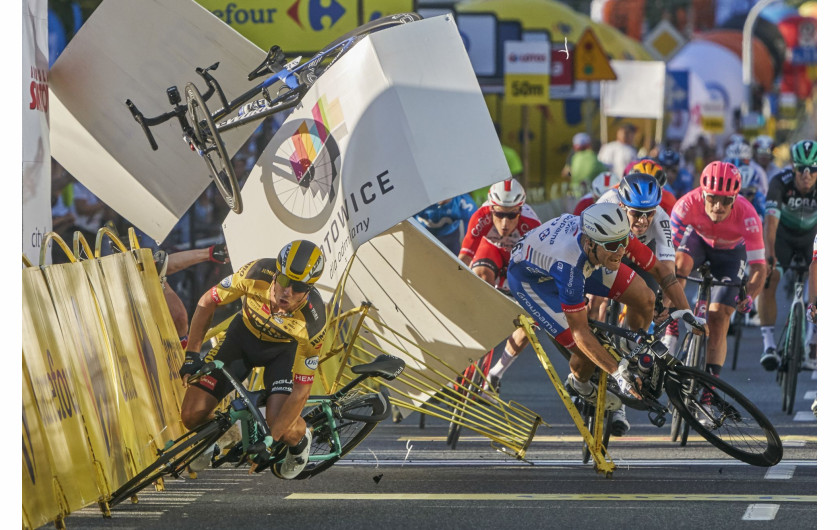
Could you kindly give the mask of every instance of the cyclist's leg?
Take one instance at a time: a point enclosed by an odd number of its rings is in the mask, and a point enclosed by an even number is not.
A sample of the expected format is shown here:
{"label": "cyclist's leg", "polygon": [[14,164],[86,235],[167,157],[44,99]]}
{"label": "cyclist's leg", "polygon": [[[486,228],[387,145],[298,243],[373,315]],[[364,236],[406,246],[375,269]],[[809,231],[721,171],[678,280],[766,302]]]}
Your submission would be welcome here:
{"label": "cyclist's leg", "polygon": [[[698,235],[694,232],[692,227],[688,227],[681,243],[676,252],[675,259],[675,271],[678,277],[678,282],[683,290],[685,290],[686,280],[678,276],[689,276],[694,269],[696,265],[700,265],[705,262],[707,246]],[[672,321],[666,329],[666,333],[663,339],[663,343],[667,345],[671,354],[677,355],[679,331],[679,321]]]}
{"label": "cyclist's leg", "polygon": [[[220,371],[215,370],[200,379],[197,383],[187,388],[182,405],[181,416],[183,422],[186,427],[192,429],[213,418],[213,411],[221,399],[233,389],[232,384],[224,378]],[[223,362],[230,373],[241,380],[245,378],[250,370],[243,361],[242,341],[249,335],[253,337],[245,327],[240,313],[231,322],[226,332],[224,340],[205,357],[205,361],[211,361],[217,359]]]}
{"label": "cyclist's leg", "polygon": [[[707,370],[717,376],[720,372],[720,367],[724,364],[727,350],[727,333],[731,320],[731,316],[735,309],[739,287],[732,287],[716,286],[711,289],[708,314],[709,334],[706,360]],[[715,278],[722,280],[739,281],[743,276],[746,265],[746,250],[744,244],[732,249],[710,249],[707,254],[711,265],[710,271]]]}
{"label": "cyclist's leg", "polygon": [[784,235],[784,231],[780,225],[777,231],[777,236],[774,249],[777,262],[775,268],[768,272],[768,279],[765,283],[766,287],[761,293],[758,302],[758,308],[764,351],[775,350],[775,325],[777,317],[777,311],[776,294],[781,275],[788,266],[792,257],[792,250]]}

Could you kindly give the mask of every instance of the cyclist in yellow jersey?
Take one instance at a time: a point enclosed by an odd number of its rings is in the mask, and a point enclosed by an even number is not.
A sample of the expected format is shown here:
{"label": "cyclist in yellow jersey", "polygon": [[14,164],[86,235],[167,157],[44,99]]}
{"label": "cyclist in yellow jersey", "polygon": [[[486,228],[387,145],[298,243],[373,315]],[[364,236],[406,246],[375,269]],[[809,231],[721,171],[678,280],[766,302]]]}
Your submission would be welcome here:
{"label": "cyclist in yellow jersey", "polygon": [[[199,352],[217,306],[242,299],[242,309],[232,320],[222,343],[208,353],[207,360],[222,360],[230,373],[241,380],[245,379],[253,367],[264,366],[263,380],[268,396],[265,416],[274,440],[288,444],[291,455],[273,472],[282,478],[291,479],[298,475],[307,464],[312,435],[300,415],[310,392],[326,327],[326,309],[320,294],[314,286],[324,270],[324,258],[320,249],[310,241],[296,240],[283,247],[277,258],[264,258],[248,263],[205,293],[199,301],[191,322],[184,364],[179,372],[185,384],[189,376],[196,373],[205,361]],[[197,384],[188,386],[184,398],[181,415],[184,426],[192,429],[211,419],[215,407],[233,387],[218,371],[202,376]]]}

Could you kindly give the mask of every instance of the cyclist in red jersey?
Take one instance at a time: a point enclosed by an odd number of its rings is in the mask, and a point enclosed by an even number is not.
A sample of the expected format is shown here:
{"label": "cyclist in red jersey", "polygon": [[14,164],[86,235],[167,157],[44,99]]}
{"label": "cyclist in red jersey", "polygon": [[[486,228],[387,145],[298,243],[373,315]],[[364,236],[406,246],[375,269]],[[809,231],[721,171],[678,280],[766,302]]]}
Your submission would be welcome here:
{"label": "cyclist in red jersey", "polygon": [[573,215],[578,216],[588,207],[597,202],[602,195],[610,189],[617,187],[621,179],[616,176],[610,171],[606,171],[597,175],[593,180],[591,187],[591,192],[584,195],[577,204],[573,211]]}
{"label": "cyclist in red jersey", "polygon": [[536,214],[525,202],[525,190],[514,178],[495,183],[488,192],[488,199],[471,217],[458,257],[486,282],[502,290],[506,290],[505,275],[511,250],[516,242],[529,231],[541,224]]}
{"label": "cyclist in red jersey", "polygon": [[648,158],[631,162],[624,170],[625,177],[632,172],[637,172],[647,174],[653,176],[657,181],[662,191],[662,198],[659,205],[666,213],[670,215],[673,207],[677,200],[673,193],[666,189],[667,179],[667,174],[657,162]]}
{"label": "cyclist in red jersey", "polygon": [[[709,336],[706,370],[717,377],[726,357],[726,338],[731,315],[735,309],[743,313],[750,312],[753,297],[761,291],[766,274],[764,259],[764,246],[761,220],[748,200],[738,194],[741,184],[741,177],[736,167],[729,163],[715,161],[706,166],[701,175],[701,186],[688,193],[677,201],[670,219],[674,243],[677,247],[676,268],[678,275],[687,276],[697,266],[708,260],[711,264],[711,271],[718,280],[737,280],[743,278],[747,263],[749,267],[746,299],[738,300],[738,287],[714,287],[709,302],[708,314]],[[678,329],[669,328],[666,341],[673,353]],[[686,280],[679,280],[684,287]]]}

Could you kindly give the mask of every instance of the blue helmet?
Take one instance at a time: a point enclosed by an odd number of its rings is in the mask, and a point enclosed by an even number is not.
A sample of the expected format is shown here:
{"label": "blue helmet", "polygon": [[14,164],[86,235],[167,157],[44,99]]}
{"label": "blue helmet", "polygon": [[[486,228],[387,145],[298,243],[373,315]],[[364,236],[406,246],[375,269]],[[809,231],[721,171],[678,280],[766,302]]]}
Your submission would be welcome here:
{"label": "blue helmet", "polygon": [[627,207],[641,209],[649,209],[654,208],[660,203],[662,196],[662,191],[655,177],[650,175],[638,172],[633,172],[624,177],[618,187],[618,193],[621,203]]}
{"label": "blue helmet", "polygon": [[666,148],[661,151],[658,157],[658,161],[660,165],[664,168],[669,167],[674,167],[679,165],[680,161],[680,156],[678,152],[670,148]]}

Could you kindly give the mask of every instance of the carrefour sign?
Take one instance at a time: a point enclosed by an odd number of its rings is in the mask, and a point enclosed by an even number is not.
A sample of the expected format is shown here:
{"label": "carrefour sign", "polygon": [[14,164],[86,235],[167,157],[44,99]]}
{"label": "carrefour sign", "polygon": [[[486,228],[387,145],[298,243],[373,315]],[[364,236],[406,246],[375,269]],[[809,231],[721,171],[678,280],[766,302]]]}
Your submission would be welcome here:
{"label": "carrefour sign", "polygon": [[339,37],[372,19],[391,14],[414,11],[414,0],[203,0],[197,0],[198,3],[241,34],[265,50],[276,44],[289,54],[293,53],[312,54]]}
{"label": "carrefour sign", "polygon": [[543,104],[549,102],[549,75],[551,60],[550,43],[546,41],[506,41],[504,47],[505,100],[509,103],[518,104]]}

